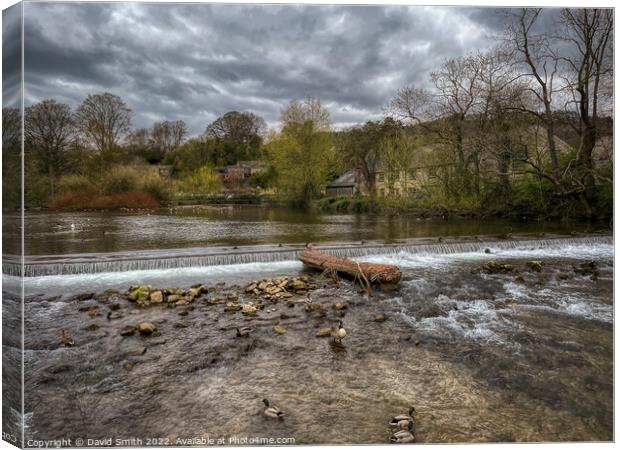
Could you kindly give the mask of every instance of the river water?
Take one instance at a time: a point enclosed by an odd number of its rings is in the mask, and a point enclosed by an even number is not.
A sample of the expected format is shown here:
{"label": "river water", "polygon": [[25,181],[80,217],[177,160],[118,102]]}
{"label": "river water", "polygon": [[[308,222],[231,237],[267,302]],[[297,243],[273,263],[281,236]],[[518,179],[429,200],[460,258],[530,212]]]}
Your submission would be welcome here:
{"label": "river water", "polygon": [[[269,304],[255,317],[223,312],[224,303],[231,297],[242,303],[252,301],[242,289],[249,280],[306,273],[295,260],[186,268],[27,277],[25,281],[25,415],[5,408],[5,429],[16,430],[15,420],[26,421],[25,440],[113,438],[136,444],[200,444],[209,438],[242,444],[256,438],[292,438],[297,443],[388,443],[390,434],[387,421],[413,404],[417,409],[416,437],[418,442],[603,441],[613,440],[613,241],[607,236],[536,239],[534,234],[526,241],[492,240],[481,246],[446,243],[361,256],[363,260],[399,265],[404,277],[397,291],[375,291],[371,298],[349,281],[335,281],[308,272],[316,286],[307,296],[326,313],[307,312],[302,305]],[[331,240],[344,240],[353,229],[355,239],[382,239],[388,219],[327,216],[317,218],[318,228],[309,223],[236,221],[237,233],[223,230],[214,236],[196,228],[172,233],[156,232],[157,224],[212,220],[165,213],[141,219],[133,213],[115,215],[119,233],[109,247],[90,235],[106,221],[94,214],[62,216],[60,223],[76,224],[77,231],[49,232],[40,224],[53,220],[43,214],[29,226],[46,239],[29,241],[34,254],[113,251],[145,249],[149,234],[158,236],[159,248],[212,244],[222,245]],[[130,284],[147,283],[161,287],[183,287],[206,282],[210,294],[188,306],[138,308],[121,295]],[[525,231],[514,224],[447,223],[400,218],[390,240],[429,235],[495,234]],[[18,346],[19,324],[6,319],[19,313],[20,303],[9,291],[15,280],[6,275],[3,306],[5,363],[15,356],[9,349]],[[342,318],[348,333],[342,346],[314,336],[316,328],[333,326]],[[161,337],[120,336],[121,328],[147,320],[157,324]],[[268,398],[286,412],[284,421],[271,421],[260,414],[262,398]],[[514,265],[516,272],[488,274],[480,266],[490,259]],[[566,225],[524,224],[530,233],[569,231]],[[57,336],[64,329],[76,341],[73,347],[62,347]],[[253,328],[249,338],[237,338],[232,327],[241,325]],[[580,267],[594,260],[598,276],[580,272]],[[101,294],[91,300],[78,300],[74,294],[86,291]],[[543,260],[543,272],[531,271],[526,261]],[[274,324],[286,327],[283,336],[273,333]],[[335,303],[347,303],[346,310],[334,309]],[[379,313],[387,317],[383,323],[374,320]],[[101,315],[88,315],[93,308],[101,309]],[[185,329],[176,326],[180,319],[188,323]],[[79,248],[79,238],[91,243]],[[108,319],[112,304],[119,306]],[[5,381],[17,375],[4,373]]]}
{"label": "river water", "polygon": [[[62,254],[201,247],[216,245],[243,245],[337,241],[382,240],[388,242],[398,239],[435,236],[465,236],[516,233],[590,232],[609,228],[608,224],[567,223],[539,221],[521,222],[493,219],[486,220],[423,218],[407,215],[389,217],[373,215],[347,214],[324,214],[300,211],[279,207],[230,205],[224,206],[185,207],[159,210],[152,212],[64,212],[60,213],[28,212],[25,217],[25,251],[27,255]],[[4,253],[19,253],[19,215],[6,213],[3,215]]]}

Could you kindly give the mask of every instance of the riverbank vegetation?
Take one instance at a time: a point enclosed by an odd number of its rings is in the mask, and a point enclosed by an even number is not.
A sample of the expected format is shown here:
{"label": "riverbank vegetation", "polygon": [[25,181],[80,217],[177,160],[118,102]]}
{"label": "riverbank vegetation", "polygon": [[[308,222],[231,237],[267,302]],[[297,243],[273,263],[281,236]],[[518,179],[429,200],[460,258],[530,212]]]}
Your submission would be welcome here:
{"label": "riverbank vegetation", "polygon": [[[506,31],[493,50],[448,59],[431,74],[427,84],[404,86],[385,102],[384,118],[344,129],[333,127],[328,108],[315,98],[290,102],[282,111],[278,130],[269,130],[264,120],[251,112],[229,111],[207,125],[202,135],[189,138],[186,124],[181,120],[155,122],[150,129],[132,129],[132,112],[122,99],[110,93],[89,95],[75,110],[54,100],[44,100],[25,109],[25,207],[75,208],[89,207],[150,207],[169,202],[209,201],[211,197],[238,195],[259,197],[264,194],[300,207],[339,212],[356,212],[522,216],[609,218],[612,212],[613,98],[612,11],[563,9],[562,22],[548,30],[541,22],[541,10],[525,8],[505,15]],[[4,207],[19,207],[20,198],[18,190],[21,139],[19,111],[3,108]]]}

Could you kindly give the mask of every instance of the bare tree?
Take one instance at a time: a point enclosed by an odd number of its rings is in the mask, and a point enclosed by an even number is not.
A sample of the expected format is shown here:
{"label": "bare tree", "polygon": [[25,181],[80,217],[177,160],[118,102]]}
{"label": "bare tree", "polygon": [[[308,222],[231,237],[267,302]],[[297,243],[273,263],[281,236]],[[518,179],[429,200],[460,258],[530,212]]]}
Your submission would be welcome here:
{"label": "bare tree", "polygon": [[108,93],[89,95],[77,109],[76,114],[76,119],[77,125],[87,140],[102,154],[111,151],[116,148],[120,139],[129,132],[131,125],[131,111],[119,96]]}
{"label": "bare tree", "polygon": [[515,58],[515,62],[521,70],[521,74],[530,80],[528,91],[536,101],[530,108],[525,102],[521,104],[520,109],[533,115],[545,126],[550,163],[554,182],[559,183],[560,173],[555,138],[555,118],[553,112],[553,98],[558,89],[554,84],[557,80],[560,60],[555,50],[551,47],[549,33],[537,33],[536,28],[542,9],[523,8],[517,12],[508,14],[507,40],[511,47]]}
{"label": "bare tree", "polygon": [[[580,137],[578,156],[578,161],[585,170],[585,184],[590,186],[594,183],[592,155],[598,137],[597,126],[601,97],[601,87],[604,80],[613,77],[613,9],[583,9],[563,9],[562,14],[563,22],[565,26],[565,33],[559,38],[571,44],[573,50],[569,55],[562,58],[568,65],[571,70],[566,78],[567,86],[570,91],[573,104],[579,116],[579,125],[577,129]],[[611,96],[604,98],[607,103],[611,103]]]}
{"label": "bare tree", "polygon": [[290,102],[281,112],[281,121],[284,127],[291,124],[302,124],[309,121],[312,122],[316,131],[329,131],[331,128],[331,120],[329,111],[322,105],[320,100],[308,97],[302,101],[295,100]]}
{"label": "bare tree", "polygon": [[177,148],[184,140],[188,133],[187,125],[181,119],[176,121],[170,121],[156,122],[153,126],[151,133],[152,142],[155,147],[164,151],[169,152]]}
{"label": "bare tree", "polygon": [[64,169],[67,161],[66,153],[75,135],[74,119],[69,106],[52,100],[45,100],[27,108],[25,112],[25,135],[27,148],[36,154],[39,161],[43,164],[49,179],[51,197],[55,195],[55,181]]}

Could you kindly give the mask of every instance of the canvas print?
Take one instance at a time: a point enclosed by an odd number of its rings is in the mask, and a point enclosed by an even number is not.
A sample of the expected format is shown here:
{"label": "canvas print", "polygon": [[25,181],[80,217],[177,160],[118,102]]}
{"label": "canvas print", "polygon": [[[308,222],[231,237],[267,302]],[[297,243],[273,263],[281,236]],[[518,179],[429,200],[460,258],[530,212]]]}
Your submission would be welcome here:
{"label": "canvas print", "polygon": [[3,79],[2,132],[2,438],[16,447],[190,447],[259,445],[571,442],[613,441],[613,105],[614,9],[599,8],[518,8],[467,6],[263,4],[23,1],[5,9],[2,16]]}

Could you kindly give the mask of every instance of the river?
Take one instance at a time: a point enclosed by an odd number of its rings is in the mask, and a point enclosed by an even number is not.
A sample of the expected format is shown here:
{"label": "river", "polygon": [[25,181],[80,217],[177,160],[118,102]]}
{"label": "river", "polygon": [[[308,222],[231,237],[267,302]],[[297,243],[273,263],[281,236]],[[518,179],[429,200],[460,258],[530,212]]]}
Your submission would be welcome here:
{"label": "river", "polygon": [[[15,420],[26,420],[26,440],[76,438],[149,439],[175,446],[211,438],[237,440],[272,437],[291,438],[297,443],[388,443],[390,432],[387,421],[413,404],[417,409],[416,434],[417,442],[606,441],[613,440],[613,240],[608,234],[569,236],[570,231],[595,231],[595,227],[571,224],[418,220],[412,217],[303,216],[296,212],[253,208],[164,211],[148,216],[132,213],[106,215],[98,213],[32,214],[26,246],[30,255],[112,252],[125,253],[185,248],[223,246],[255,247],[272,255],[274,244],[367,240],[393,242],[393,246],[344,248],[359,259],[399,265],[404,277],[397,291],[376,291],[370,298],[349,281],[338,282],[305,271],[295,259],[246,263],[142,270],[39,275],[26,278],[25,415],[5,407],[5,429],[15,430]],[[255,318],[223,310],[227,301],[256,302],[243,289],[250,280],[307,274],[316,288],[292,299],[309,300],[320,312],[305,310],[303,303],[267,302]],[[188,306],[138,308],[122,295],[130,284],[147,283],[161,287],[186,287],[201,282],[211,287],[207,295]],[[18,346],[19,324],[6,318],[19,312],[19,300],[11,293],[14,277],[4,275],[4,350]],[[313,336],[319,327],[333,326],[342,318],[348,333],[342,346]],[[157,324],[161,337],[120,336],[120,329],[146,320]],[[286,412],[284,421],[271,421],[261,415],[261,399],[266,397]],[[490,259],[513,265],[515,272],[486,273],[481,266]],[[65,347],[58,343],[61,329],[71,334],[76,346]],[[253,328],[249,338],[237,338],[232,327],[241,325]],[[530,270],[527,261],[542,260],[542,272]],[[98,294],[84,301],[74,295],[86,291]],[[15,356],[14,352],[4,351],[5,367]],[[287,329],[283,336],[272,332],[275,324]],[[15,381],[15,373],[4,373],[5,381]],[[271,244],[269,253],[257,244]],[[6,390],[5,400],[16,402]]]}

